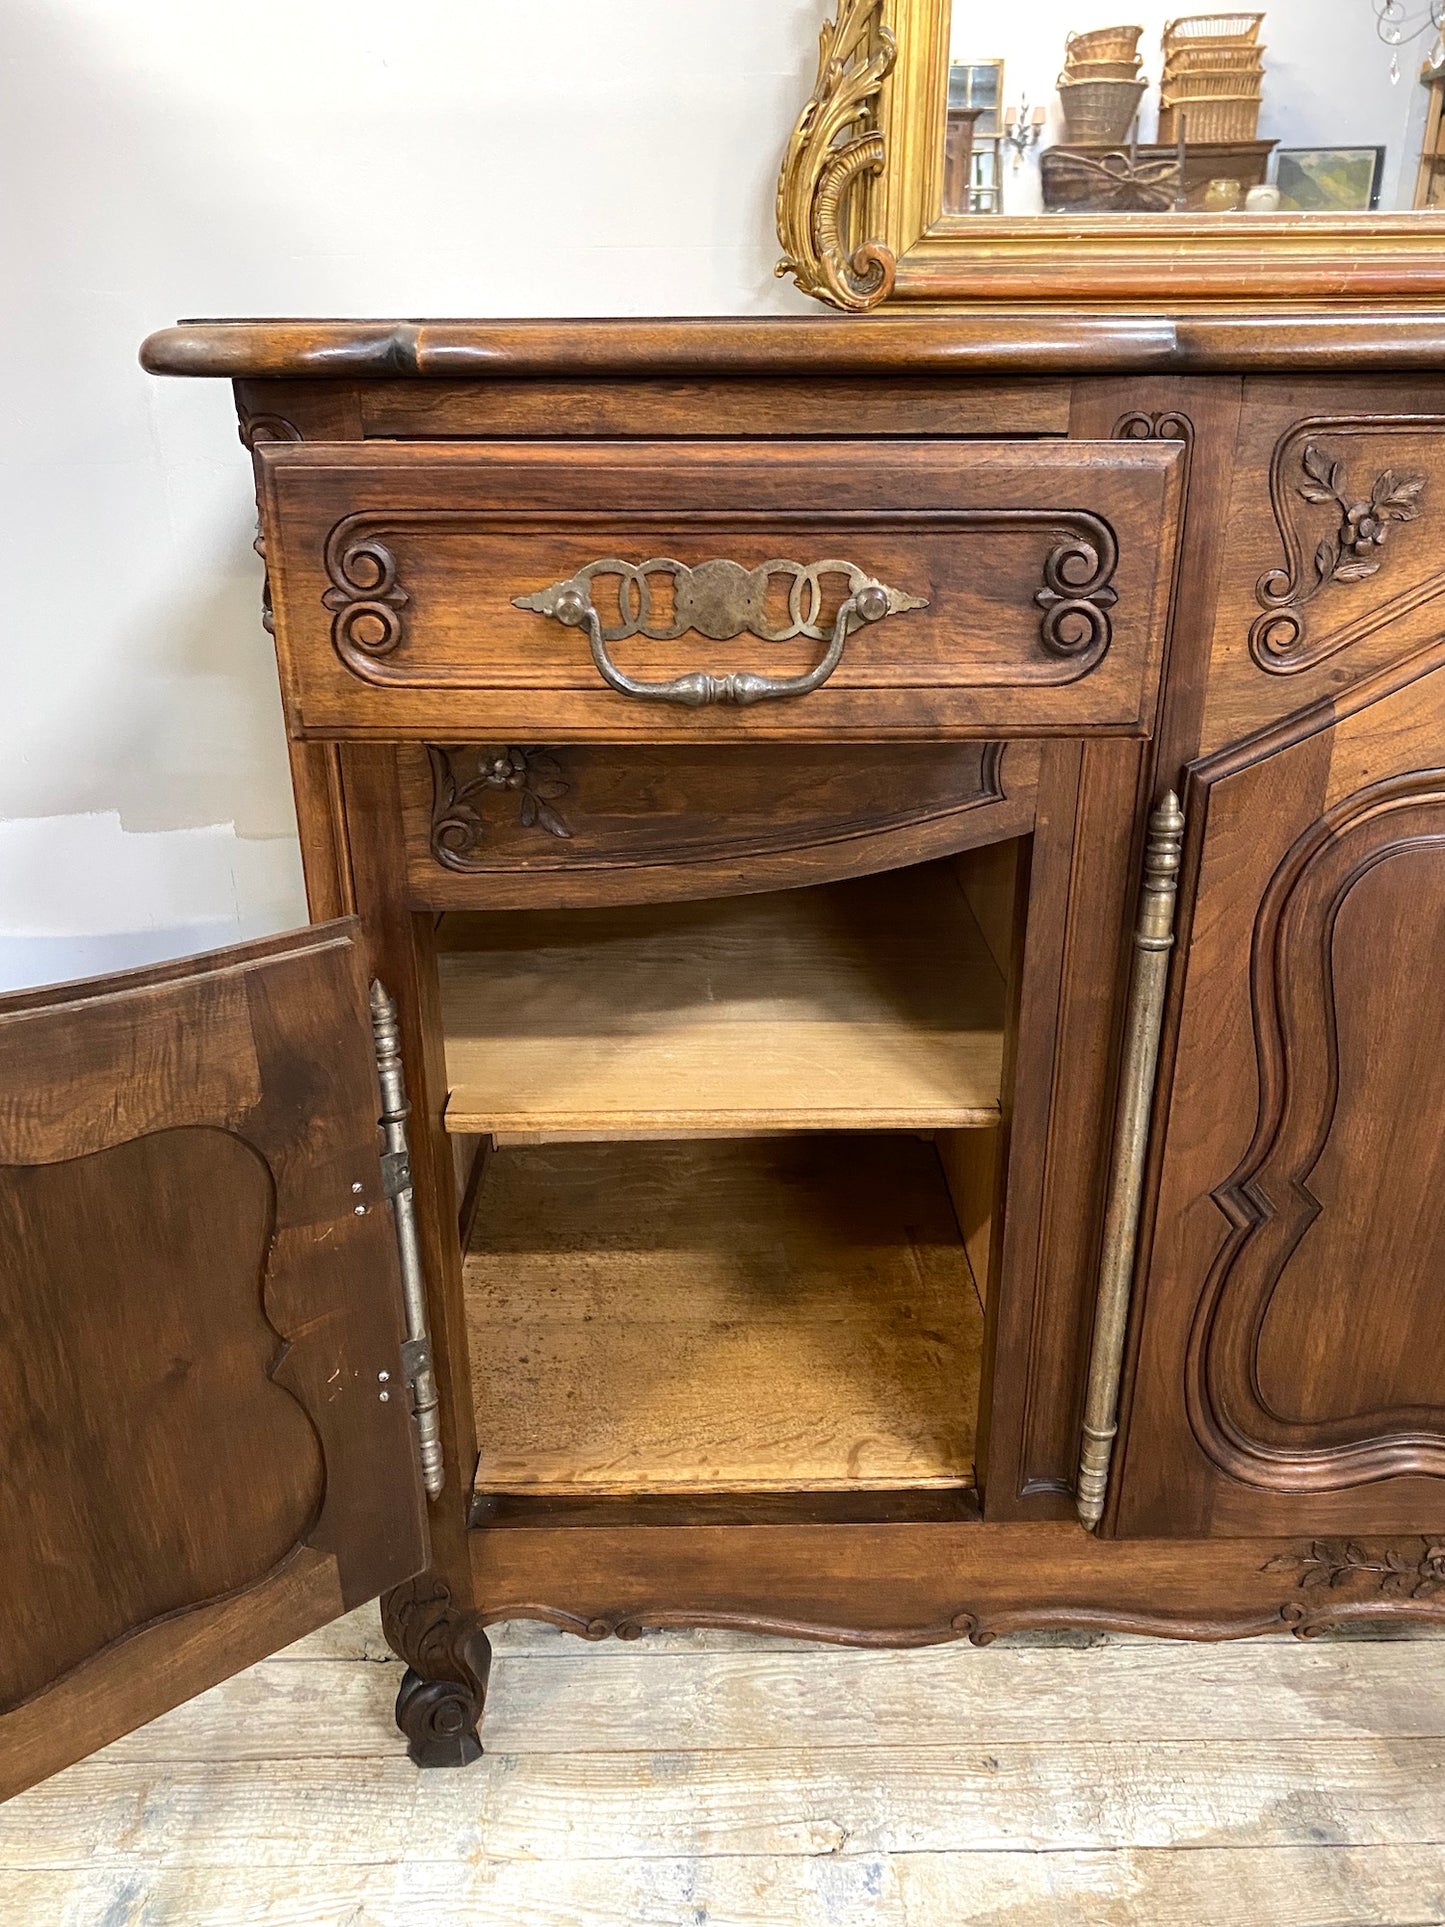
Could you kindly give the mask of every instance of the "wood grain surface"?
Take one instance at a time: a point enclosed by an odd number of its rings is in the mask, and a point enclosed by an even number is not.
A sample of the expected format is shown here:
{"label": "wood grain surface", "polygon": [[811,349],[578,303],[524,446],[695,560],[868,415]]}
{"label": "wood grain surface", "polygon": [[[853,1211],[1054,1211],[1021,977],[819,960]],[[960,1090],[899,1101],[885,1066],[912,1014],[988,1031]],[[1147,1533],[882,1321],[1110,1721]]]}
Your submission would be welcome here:
{"label": "wood grain surface", "polygon": [[1005,984],[952,865],[941,863],[828,886],[699,904],[444,919],[438,957],[449,1084],[449,1131],[633,1137],[674,1133],[987,1126],[999,1118]]}
{"label": "wood grain surface", "polygon": [[477,1490],[534,1494],[855,1490],[967,1485],[972,1478],[983,1316],[935,1150],[919,1137],[889,1134],[750,1141],[573,1146],[496,1152],[487,1171],[465,1272],[479,1447]]}

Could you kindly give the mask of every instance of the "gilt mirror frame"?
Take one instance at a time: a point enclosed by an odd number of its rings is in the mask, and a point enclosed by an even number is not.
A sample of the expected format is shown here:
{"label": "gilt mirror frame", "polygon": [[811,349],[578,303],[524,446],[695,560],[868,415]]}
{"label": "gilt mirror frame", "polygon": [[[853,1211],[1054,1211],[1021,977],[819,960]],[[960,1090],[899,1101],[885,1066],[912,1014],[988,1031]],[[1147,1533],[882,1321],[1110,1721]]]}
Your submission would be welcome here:
{"label": "gilt mirror frame", "polygon": [[1240,217],[1197,214],[1005,216],[943,213],[945,129],[953,0],[836,0],[836,14],[821,28],[818,79],[785,151],[778,189],[779,274],[791,274],[805,292],[848,311],[972,302],[1082,304],[1159,309],[1204,302],[1249,306],[1430,299],[1445,295],[1445,223],[1422,211],[1337,215],[1273,213]]}

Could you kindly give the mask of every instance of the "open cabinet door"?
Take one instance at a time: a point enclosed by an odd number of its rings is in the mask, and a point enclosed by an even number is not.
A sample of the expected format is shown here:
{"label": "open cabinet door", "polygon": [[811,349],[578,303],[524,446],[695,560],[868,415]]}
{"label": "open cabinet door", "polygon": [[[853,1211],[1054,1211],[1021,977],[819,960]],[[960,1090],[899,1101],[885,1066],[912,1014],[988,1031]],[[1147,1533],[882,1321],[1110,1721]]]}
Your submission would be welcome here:
{"label": "open cabinet door", "polygon": [[367,973],[357,924],[345,921],[147,970],[0,999],[0,1798],[7,1797],[417,1572],[426,1563],[426,1514],[401,1361],[403,1319],[398,1254],[378,1146],[379,1096]]}

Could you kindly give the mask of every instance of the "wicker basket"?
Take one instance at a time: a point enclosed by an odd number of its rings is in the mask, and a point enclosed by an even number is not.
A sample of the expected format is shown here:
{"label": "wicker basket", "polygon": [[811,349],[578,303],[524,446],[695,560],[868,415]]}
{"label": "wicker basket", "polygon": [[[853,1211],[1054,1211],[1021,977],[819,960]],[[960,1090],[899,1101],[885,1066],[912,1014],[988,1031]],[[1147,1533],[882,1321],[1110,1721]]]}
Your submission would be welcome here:
{"label": "wicker basket", "polygon": [[1184,115],[1186,140],[1192,144],[1254,141],[1257,137],[1260,101],[1231,95],[1197,98],[1176,102],[1167,98],[1161,100],[1157,140],[1162,144],[1174,144],[1180,137],[1179,115]]}
{"label": "wicker basket", "polygon": [[1070,34],[1066,43],[1066,63],[1070,65],[1082,60],[1127,60],[1134,57],[1144,30],[1141,26],[1118,26]]}
{"label": "wicker basket", "polygon": [[1234,13],[1180,17],[1166,22],[1160,40],[1166,52],[1181,44],[1198,44],[1202,41],[1222,39],[1245,45],[1257,44],[1260,28],[1265,17],[1263,13]]}
{"label": "wicker basket", "polygon": [[1262,72],[1248,73],[1203,70],[1171,75],[1166,84],[1161,82],[1161,105],[1186,104],[1194,100],[1232,98],[1258,104],[1262,88]]}
{"label": "wicker basket", "polygon": [[1125,139],[1137,112],[1147,84],[1144,80],[1120,80],[1062,81],[1059,92],[1069,139],[1073,144],[1096,144],[1117,142]]}
{"label": "wicker basket", "polygon": [[1093,60],[1070,63],[1058,77],[1059,86],[1087,81],[1104,81],[1133,80],[1139,77],[1141,62],[1137,59],[1115,61]]}
{"label": "wicker basket", "polygon": [[1176,75],[1202,70],[1241,72],[1255,72],[1260,70],[1265,48],[1251,44],[1237,46],[1231,43],[1206,43],[1194,46],[1176,45],[1167,55],[1163,77],[1166,82]]}

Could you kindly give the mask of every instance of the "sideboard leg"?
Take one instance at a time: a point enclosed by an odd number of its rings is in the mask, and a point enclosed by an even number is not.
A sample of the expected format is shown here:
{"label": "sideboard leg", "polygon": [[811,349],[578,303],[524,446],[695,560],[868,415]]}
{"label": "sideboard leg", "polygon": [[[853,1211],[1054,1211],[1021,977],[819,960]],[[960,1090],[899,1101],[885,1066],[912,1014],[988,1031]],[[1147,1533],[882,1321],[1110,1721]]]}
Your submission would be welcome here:
{"label": "sideboard leg", "polygon": [[459,1767],[479,1759],[483,1751],[477,1730],[483,1711],[491,1660],[490,1642],[475,1616],[457,1608],[445,1583],[425,1576],[386,1594],[382,1602],[383,1629],[389,1644],[408,1663],[396,1701],[396,1722],[408,1741],[408,1754],[419,1767]]}

